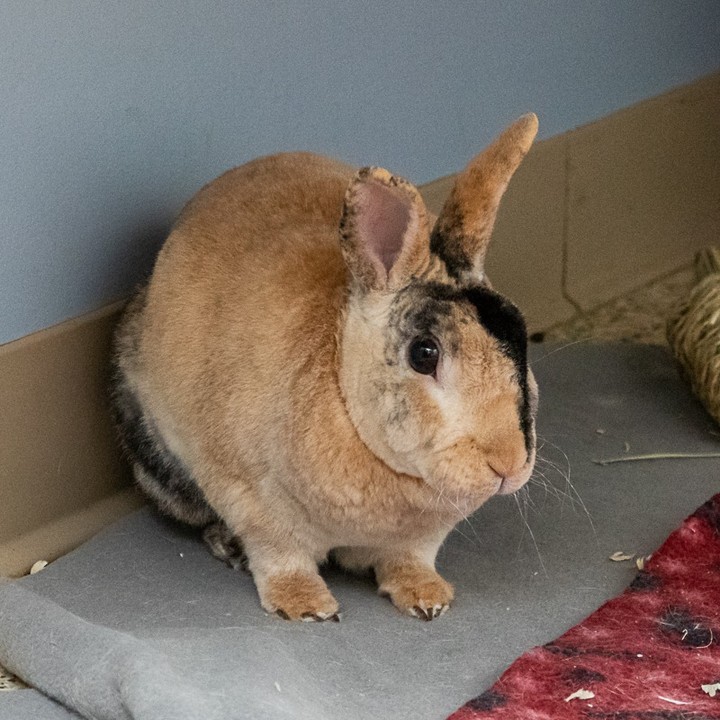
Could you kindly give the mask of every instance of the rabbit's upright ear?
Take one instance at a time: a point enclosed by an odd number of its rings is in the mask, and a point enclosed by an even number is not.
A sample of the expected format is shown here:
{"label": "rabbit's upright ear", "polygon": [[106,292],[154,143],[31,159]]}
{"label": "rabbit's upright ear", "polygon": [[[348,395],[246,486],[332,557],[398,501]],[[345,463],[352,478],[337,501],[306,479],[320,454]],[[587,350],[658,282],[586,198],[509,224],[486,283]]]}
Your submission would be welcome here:
{"label": "rabbit's upright ear", "polygon": [[340,226],[340,242],[344,258],[356,285],[363,291],[378,290],[396,290],[408,283],[411,277],[425,268],[429,260],[429,232],[425,206],[416,188],[403,179],[392,175],[383,168],[362,168],[352,180],[346,192]]}
{"label": "rabbit's upright ear", "polygon": [[537,132],[538,122],[536,115],[531,113],[521,117],[501,134],[493,143],[471,161],[458,178],[441,212],[431,236],[431,250],[445,261],[449,274],[461,281],[478,281],[482,279],[484,260],[500,201],[512,176],[530,147]]}

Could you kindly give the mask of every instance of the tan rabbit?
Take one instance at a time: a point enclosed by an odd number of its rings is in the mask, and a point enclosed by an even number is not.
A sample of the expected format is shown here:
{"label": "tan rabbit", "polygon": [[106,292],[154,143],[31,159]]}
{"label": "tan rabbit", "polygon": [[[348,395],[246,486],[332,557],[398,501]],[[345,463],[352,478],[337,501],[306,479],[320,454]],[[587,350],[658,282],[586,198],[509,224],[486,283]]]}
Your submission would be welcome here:
{"label": "tan rabbit", "polygon": [[513,493],[527,481],[534,466],[537,389],[526,360],[526,328],[518,308],[489,288],[482,263],[501,195],[537,132],[537,118],[531,114],[519,119],[461,173],[437,222],[429,217],[419,193],[410,183],[379,168],[355,169],[313,154],[283,154],[259,159],[227,172],[201,190],[183,211],[159,255],[150,282],[130,304],[116,336],[115,411],[121,437],[139,484],[167,514],[201,528],[214,554],[236,564],[244,552],[264,609],[290,619],[337,619],[338,605],[317,570],[330,553],[344,568],[374,571],[380,589],[401,611],[429,620],[445,612],[453,598],[453,587],[434,570],[436,552],[451,529],[495,494]]}

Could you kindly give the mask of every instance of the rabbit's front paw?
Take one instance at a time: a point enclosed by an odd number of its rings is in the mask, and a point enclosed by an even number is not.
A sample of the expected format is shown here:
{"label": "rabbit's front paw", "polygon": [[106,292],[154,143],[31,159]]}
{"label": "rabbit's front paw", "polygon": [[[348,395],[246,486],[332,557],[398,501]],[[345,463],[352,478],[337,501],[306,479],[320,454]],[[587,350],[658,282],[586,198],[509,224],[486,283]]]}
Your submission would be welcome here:
{"label": "rabbit's front paw", "polygon": [[298,572],[273,575],[266,580],[260,593],[262,605],[267,612],[274,613],[287,620],[299,620],[307,622],[339,621],[339,605],[319,575]]}
{"label": "rabbit's front paw", "polygon": [[396,607],[403,612],[427,621],[437,618],[449,608],[454,596],[453,587],[431,568],[422,566],[405,566],[399,565],[384,574],[379,587],[380,594],[388,596]]}

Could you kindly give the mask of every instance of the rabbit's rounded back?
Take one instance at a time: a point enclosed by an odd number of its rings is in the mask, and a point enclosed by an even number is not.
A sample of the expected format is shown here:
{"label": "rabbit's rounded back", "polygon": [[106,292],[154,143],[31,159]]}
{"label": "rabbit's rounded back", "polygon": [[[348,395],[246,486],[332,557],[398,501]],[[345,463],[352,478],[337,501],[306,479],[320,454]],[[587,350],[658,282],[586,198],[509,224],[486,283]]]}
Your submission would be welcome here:
{"label": "rabbit's rounded back", "polygon": [[333,338],[344,290],[346,272],[338,248],[336,228],[343,196],[353,169],[313,155],[297,153],[263,158],[228,172],[201,190],[186,206],[159,255],[148,288],[139,342],[142,348],[146,407],[174,440],[175,450],[191,464],[208,453],[218,460],[253,446],[253,437],[266,437],[265,428],[276,427],[286,412],[294,379],[300,369],[304,345],[313,345],[327,353]]}

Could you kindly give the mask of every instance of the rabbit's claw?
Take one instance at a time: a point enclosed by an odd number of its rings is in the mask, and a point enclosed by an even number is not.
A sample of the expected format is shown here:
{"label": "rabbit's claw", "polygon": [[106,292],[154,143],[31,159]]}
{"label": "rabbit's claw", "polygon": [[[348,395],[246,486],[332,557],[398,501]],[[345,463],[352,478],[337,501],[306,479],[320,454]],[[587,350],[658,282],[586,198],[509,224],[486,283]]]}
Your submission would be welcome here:
{"label": "rabbit's claw", "polygon": [[339,622],[340,618],[338,604],[319,575],[299,573],[279,574],[271,577],[264,583],[261,598],[263,606],[268,612],[277,614],[281,618],[288,620],[307,622]]}
{"label": "rabbit's claw", "polygon": [[409,614],[424,621],[429,621],[439,617],[449,609],[449,604],[440,605],[439,603],[431,607],[424,607],[420,604],[408,609]]}
{"label": "rabbit's claw", "polygon": [[446,612],[454,596],[453,587],[431,568],[425,567],[406,567],[398,566],[395,571],[384,577],[380,587],[380,593],[389,597],[395,606],[403,612],[425,621],[429,621],[438,618]]}

